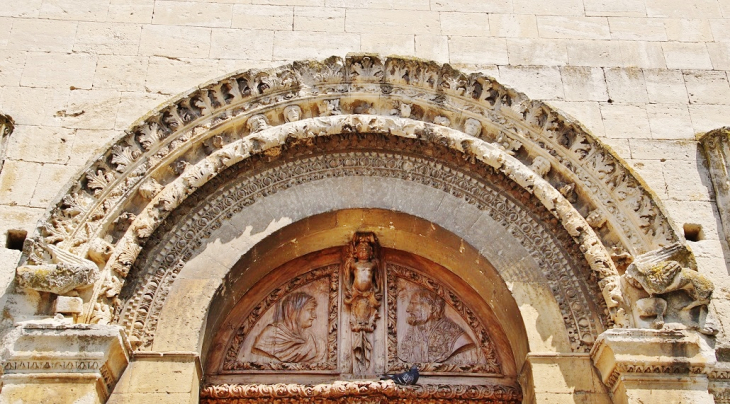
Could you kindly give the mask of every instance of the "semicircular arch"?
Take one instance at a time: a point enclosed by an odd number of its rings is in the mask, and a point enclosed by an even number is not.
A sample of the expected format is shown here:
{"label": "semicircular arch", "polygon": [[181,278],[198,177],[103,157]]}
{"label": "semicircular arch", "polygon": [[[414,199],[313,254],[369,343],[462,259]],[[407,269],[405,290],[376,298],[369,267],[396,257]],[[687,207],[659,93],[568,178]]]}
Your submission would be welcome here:
{"label": "semicircular arch", "polygon": [[[107,317],[104,306],[115,297],[143,247],[163,220],[198,189],[230,167],[258,155],[277,156],[290,140],[312,144],[330,135],[375,133],[388,137],[415,139],[445,146],[497,170],[527,192],[534,195],[572,239],[593,271],[612,309],[617,306],[610,296],[618,273],[607,249],[635,255],[681,239],[656,199],[625,163],[575,122],[541,102],[533,101],[481,74],[466,74],[438,63],[394,57],[382,59],[375,55],[350,55],[345,59],[334,57],[321,61],[298,62],[270,70],[250,70],[233,74],[191,90],[142,118],[104,154],[93,161],[56,201],[36,230],[36,243],[29,243],[24,260],[36,256],[33,249],[44,243],[82,258],[90,256],[105,267],[100,280],[86,299],[92,302],[82,320],[90,323]],[[98,254],[100,249],[111,254]]]}

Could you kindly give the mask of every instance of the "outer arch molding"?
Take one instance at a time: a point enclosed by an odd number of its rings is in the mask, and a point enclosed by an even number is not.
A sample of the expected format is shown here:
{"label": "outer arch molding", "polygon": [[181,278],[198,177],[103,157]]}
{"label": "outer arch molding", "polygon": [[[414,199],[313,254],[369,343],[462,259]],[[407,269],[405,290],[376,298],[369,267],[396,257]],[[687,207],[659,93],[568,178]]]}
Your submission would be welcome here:
{"label": "outer arch molding", "polygon": [[72,181],[38,225],[33,242],[27,244],[22,264],[40,265],[53,258],[38,246],[46,245],[80,259],[92,258],[102,269],[91,294],[83,297],[90,302],[83,322],[102,322],[109,318],[104,305],[115,296],[145,242],[162,220],[194,191],[229,166],[258,153],[273,153],[290,138],[309,139],[343,133],[372,133],[421,139],[446,145],[499,170],[534,195],[551,211],[581,248],[589,265],[595,271],[606,296],[610,296],[618,273],[608,250],[635,255],[681,240],[656,199],[624,163],[581,126],[542,102],[534,101],[482,74],[466,74],[445,65],[419,60],[371,55],[350,55],[346,58],[332,57],[322,61],[297,62],[270,70],[249,70],[207,83],[175,98],[139,120],[101,156],[91,162],[77,181]]}

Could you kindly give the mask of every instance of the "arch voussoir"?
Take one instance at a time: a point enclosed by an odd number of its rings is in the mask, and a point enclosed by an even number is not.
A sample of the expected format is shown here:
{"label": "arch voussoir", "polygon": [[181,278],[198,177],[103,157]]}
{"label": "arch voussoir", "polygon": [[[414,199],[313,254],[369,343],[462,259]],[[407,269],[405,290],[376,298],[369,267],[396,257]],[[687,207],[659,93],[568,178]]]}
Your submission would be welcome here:
{"label": "arch voussoir", "polygon": [[578,124],[542,102],[532,100],[484,75],[463,73],[450,66],[421,60],[392,57],[383,59],[375,55],[351,55],[346,58],[332,57],[322,61],[301,61],[274,69],[239,72],[197,87],[140,119],[106,152],[86,168],[82,177],[60,196],[36,230],[34,241],[27,246],[22,267],[30,269],[58,259],[48,251],[60,250],[99,267],[92,287],[81,294],[88,304],[82,322],[112,322],[112,305],[145,243],[162,221],[197,189],[228,168],[254,155],[278,154],[288,141],[315,142],[318,138],[343,134],[370,134],[417,139],[443,145],[494,168],[539,199],[574,240],[599,281],[616,322],[619,273],[612,259],[627,254],[638,254],[681,240],[656,199],[620,159]]}

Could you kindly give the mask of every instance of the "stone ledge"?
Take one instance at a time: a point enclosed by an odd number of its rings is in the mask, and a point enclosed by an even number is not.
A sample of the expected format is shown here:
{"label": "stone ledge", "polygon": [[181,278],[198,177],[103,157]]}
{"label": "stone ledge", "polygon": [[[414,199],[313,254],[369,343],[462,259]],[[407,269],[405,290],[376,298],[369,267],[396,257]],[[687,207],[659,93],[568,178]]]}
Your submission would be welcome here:
{"label": "stone ledge", "polygon": [[436,398],[442,403],[496,402],[503,403],[521,403],[522,395],[519,387],[503,385],[427,385],[399,386],[391,381],[336,381],[330,384],[309,385],[295,384],[234,384],[208,385],[201,390],[201,403],[211,403],[243,402],[247,399],[257,403],[262,399],[270,399],[282,403],[297,402],[303,400],[326,403],[365,397],[385,399],[396,402]]}
{"label": "stone ledge", "polygon": [[56,322],[27,322],[18,325],[8,336],[5,344],[7,348],[2,361],[3,374],[1,379],[5,385],[12,384],[18,386],[51,380],[55,383],[93,384],[103,401],[108,397],[130,360],[131,348],[121,327],[100,325],[67,325]]}

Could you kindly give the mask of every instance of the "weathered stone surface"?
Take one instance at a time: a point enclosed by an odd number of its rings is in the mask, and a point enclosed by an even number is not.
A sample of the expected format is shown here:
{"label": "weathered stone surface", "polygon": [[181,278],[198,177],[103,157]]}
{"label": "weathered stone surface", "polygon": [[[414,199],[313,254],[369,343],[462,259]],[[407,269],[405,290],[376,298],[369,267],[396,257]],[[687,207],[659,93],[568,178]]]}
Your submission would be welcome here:
{"label": "weathered stone surface", "polygon": [[[249,125],[243,118],[228,126],[241,113],[263,114],[270,128],[285,122],[283,106],[298,104],[301,119],[319,118],[321,98],[339,99],[332,112],[386,118],[393,116],[443,125],[498,145],[539,174],[539,159],[547,159],[551,169],[543,177],[586,218],[604,215],[606,222],[589,220],[608,252],[618,243],[634,254],[649,250],[644,239],[662,238],[653,227],[636,240],[627,229],[665,221],[662,215],[640,213],[625,220],[613,216],[609,202],[641,209],[663,205],[681,240],[683,226],[701,226],[700,241],[688,241],[698,255],[698,270],[716,285],[717,304],[710,304],[723,328],[717,337],[718,343],[727,342],[728,289],[722,196],[712,184],[694,136],[728,125],[730,89],[726,70],[730,70],[730,2],[723,0],[613,0],[510,1],[278,0],[100,0],[7,1],[0,13],[0,110],[17,122],[0,174],[0,236],[8,229],[32,230],[40,217],[50,226],[46,237],[69,238],[65,249],[85,258],[87,244],[100,229],[110,229],[111,242],[126,254],[134,254],[122,237],[128,226],[162,188],[174,183],[173,168],[192,156],[206,156],[228,140],[248,136]],[[355,89],[358,85],[310,87],[312,83],[295,74],[296,89],[258,80],[250,91],[270,87],[258,98],[228,102],[226,91],[203,93],[197,104],[220,103],[227,115],[185,121],[185,131],[150,131],[145,135],[165,137],[171,145],[143,151],[141,132],[127,137],[133,123],[176,94],[209,85],[204,82],[239,69],[264,69],[302,59],[319,59],[359,51],[402,54],[456,65],[467,73],[458,79],[437,71],[432,80],[444,87],[408,87],[411,94],[390,94],[415,76],[404,71],[364,67],[363,80],[373,80],[369,72],[389,77],[387,84]],[[582,154],[581,143],[571,143],[574,129],[529,122],[552,122],[515,94],[493,105],[474,106],[470,73],[478,71],[505,82],[539,102],[545,100],[583,125],[598,140],[611,146],[627,164],[561,153],[573,146]],[[544,369],[530,371],[545,376],[523,385],[536,402],[610,401],[599,380],[592,391],[584,378],[571,394],[570,370],[581,368],[573,359],[550,359]],[[288,224],[285,218],[304,214],[297,200],[319,210],[329,199],[350,207],[362,200],[353,188],[310,194],[297,187],[289,201],[268,208],[292,211],[255,225],[249,240],[254,246],[266,232]],[[524,322],[531,325],[530,346],[550,351],[571,350],[569,343],[544,330],[563,325],[559,308],[554,319],[541,304],[527,303],[520,307]],[[52,315],[53,307],[43,293],[14,294],[14,283],[4,317],[8,324],[31,315]],[[433,208],[437,220],[447,220],[454,205],[443,199],[419,201],[422,196],[383,194],[365,198],[374,205],[408,210],[419,203]],[[2,400],[31,401],[57,396],[59,402],[73,402],[77,398],[48,392],[63,389],[63,384],[14,384],[5,379]],[[143,392],[128,390],[122,402],[197,401],[197,375],[193,374],[182,383],[194,387]],[[620,176],[601,177],[615,168],[627,166],[647,182],[651,203],[630,197],[608,185]],[[114,154],[117,163],[129,156],[141,173],[148,171],[160,181],[137,181],[110,161],[113,138],[128,140],[133,147]],[[97,288],[80,293],[90,311],[111,319],[111,308],[91,305],[92,293],[113,294],[124,280],[104,275]],[[213,272],[220,278],[243,253],[226,241],[236,230],[227,225]],[[472,260],[508,266],[511,277],[533,258],[493,252],[487,258],[475,255]],[[681,385],[655,385],[642,396],[623,395],[644,401],[701,400],[687,395],[663,396],[670,387],[677,393]],[[466,213],[446,225],[453,231],[468,230],[490,239]],[[493,298],[495,306],[518,295],[539,301],[548,297],[520,293],[523,286],[506,281],[511,291]],[[170,124],[199,113],[185,106],[155,115]],[[196,326],[186,330],[191,341],[204,333],[196,329],[206,316],[203,301],[191,311]],[[140,218],[130,235],[145,235],[154,230],[154,216]],[[719,369],[710,379],[719,403],[728,380]],[[75,214],[63,222],[42,212],[53,203]],[[167,328],[188,326],[183,313],[166,310]],[[81,192],[62,202],[54,198],[71,179]],[[91,176],[74,178],[81,165],[96,164]],[[174,375],[155,379],[151,366],[147,377],[159,384],[176,382]],[[352,182],[357,189],[374,190],[371,182]],[[292,237],[302,250],[315,242]],[[94,389],[75,384],[71,390],[93,393]],[[526,140],[533,136],[546,144],[543,149]],[[399,103],[416,95],[424,95],[405,107]],[[10,276],[14,275],[17,258],[12,252]],[[99,199],[89,211],[86,196]],[[319,100],[301,102],[301,93]],[[119,223],[96,219],[107,214]],[[457,150],[464,140],[450,138]],[[196,144],[192,149],[178,149],[180,144]],[[205,176],[221,175],[218,171],[203,171]],[[701,391],[706,382],[692,379]],[[92,313],[85,313],[78,321],[88,321]],[[423,227],[422,234],[440,234]],[[143,371],[134,383],[146,379]],[[173,347],[174,337],[164,339]]]}

